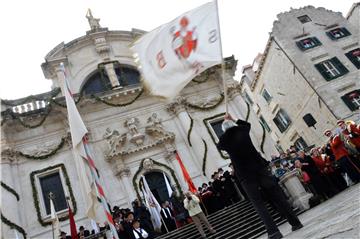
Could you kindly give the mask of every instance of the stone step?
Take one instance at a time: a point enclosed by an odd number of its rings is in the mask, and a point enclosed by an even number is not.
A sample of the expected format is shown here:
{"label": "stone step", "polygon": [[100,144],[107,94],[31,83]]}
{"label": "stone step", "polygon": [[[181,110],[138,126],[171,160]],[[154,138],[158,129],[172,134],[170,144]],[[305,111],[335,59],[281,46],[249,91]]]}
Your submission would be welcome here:
{"label": "stone step", "polygon": [[[208,238],[239,238],[243,235],[247,238],[264,232],[265,228],[254,208],[252,207],[251,203],[247,201],[242,201],[244,202],[239,202],[229,207],[210,215],[208,219],[217,231],[217,233]],[[200,236],[194,224],[192,223],[174,231],[167,234],[160,236],[159,239],[198,239]],[[279,213],[274,210],[270,204],[266,204],[271,214],[277,222],[281,222],[285,220],[281,218]],[[205,230],[207,233],[209,232]]]}

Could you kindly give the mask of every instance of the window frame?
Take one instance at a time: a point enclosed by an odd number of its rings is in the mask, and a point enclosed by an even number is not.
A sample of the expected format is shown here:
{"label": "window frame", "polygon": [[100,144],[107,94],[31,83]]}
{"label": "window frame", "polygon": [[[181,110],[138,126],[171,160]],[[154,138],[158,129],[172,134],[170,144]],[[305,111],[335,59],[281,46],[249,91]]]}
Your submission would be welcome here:
{"label": "window frame", "polygon": [[207,118],[203,119],[203,122],[208,130],[208,134],[209,133],[212,140],[215,145],[216,148],[223,159],[229,159],[229,156],[226,151],[220,150],[216,147],[216,145],[219,141],[219,139],[216,134],[211,125],[212,121],[213,122],[219,121],[224,119],[224,117],[225,113],[220,113],[220,114]]}
{"label": "window frame", "polygon": [[310,22],[313,20],[306,14],[304,15],[298,16],[297,19],[303,24],[308,23],[306,22]]}
{"label": "window frame", "polygon": [[249,94],[248,94],[246,90],[245,90],[243,95],[244,97],[245,102],[249,104],[251,107],[254,103],[254,102],[251,98]]}
{"label": "window frame", "polygon": [[[38,197],[39,203],[40,201],[42,215],[44,215],[44,219],[46,219],[50,218],[51,214],[51,212],[48,214],[47,214],[44,200],[43,189],[40,182],[41,178],[57,173],[59,174],[61,182],[61,185],[63,189],[65,198],[69,196],[69,192],[66,190],[66,186],[64,177],[61,170],[61,167],[58,167],[51,170],[40,173],[35,175],[36,184],[39,189],[38,192]],[[66,208],[56,212],[56,214],[61,214],[68,211],[68,208]]]}
{"label": "window frame", "polygon": [[[314,65],[314,66],[323,77],[326,81],[330,81],[340,77],[348,73],[349,71],[341,62],[337,57],[333,57],[333,58],[328,59],[318,63]],[[340,72],[336,75],[334,74],[334,70]]]}
{"label": "window frame", "polygon": [[[323,45],[322,44],[318,39],[317,37],[307,37],[309,38],[305,38],[298,41],[296,41],[296,44],[300,50],[304,51],[308,51],[307,50]],[[313,43],[315,44],[309,47],[305,47],[303,43],[306,40],[311,40],[312,44]]]}
{"label": "window frame", "polygon": [[[265,88],[263,88],[263,90],[261,92],[262,97],[263,97],[268,104],[270,104],[270,101],[271,103],[273,97],[272,96],[269,91]],[[268,96],[265,96],[266,95]]]}
{"label": "window frame", "polygon": [[360,69],[360,60],[356,60],[354,56],[353,57],[352,53],[358,51],[360,52],[360,48],[355,48],[357,49],[354,49],[346,53],[345,54],[345,55],[353,64],[357,69]]}
{"label": "window frame", "polygon": [[[75,216],[77,212],[77,206],[75,198],[72,190],[71,183],[64,164],[61,164],[54,165],[49,167],[34,171],[30,173],[30,178],[33,196],[34,207],[36,212],[38,221],[42,226],[46,226],[51,224],[51,215],[46,213],[45,203],[43,197],[43,192],[41,187],[39,178],[58,172],[60,176],[61,182],[65,196],[66,197],[70,197],[70,205],[72,208]],[[59,221],[63,221],[68,219],[68,208],[56,212],[57,216],[58,214]]]}
{"label": "window frame", "polygon": [[[294,141],[294,145],[298,150],[299,151],[307,151],[305,150],[309,147],[305,140],[304,141],[303,137],[299,136],[301,137],[299,137]],[[298,147],[297,143],[301,143],[300,144],[302,147],[302,149]],[[303,143],[305,144],[302,144]],[[304,146],[306,147],[303,147]]]}
{"label": "window frame", "polygon": [[353,101],[350,100],[349,96],[352,94],[356,93],[360,95],[360,89],[358,89],[347,93],[342,96],[341,97],[341,98],[346,105],[349,109],[351,111],[355,111],[359,109],[360,109],[360,105],[356,106],[353,102]]}
{"label": "window frame", "polygon": [[[285,110],[281,109],[280,108],[273,119],[274,122],[277,127],[281,133],[287,132],[286,131],[292,123],[292,122],[290,118],[286,112]],[[286,121],[288,121],[288,123],[285,127],[282,123],[279,119],[278,119],[280,115],[285,116],[286,119],[287,117]],[[279,126],[277,122],[279,122],[280,123],[282,127],[279,127]]]}
{"label": "window frame", "polygon": [[[346,37],[352,35],[345,27],[338,27],[333,29],[332,29],[326,32],[326,34],[330,39],[335,41]],[[331,32],[335,30],[340,30],[340,32],[344,34],[345,35],[343,35],[339,37],[335,37]]]}
{"label": "window frame", "polygon": [[266,121],[262,115],[260,115],[259,118],[260,125],[261,123],[267,131],[268,132],[270,133],[272,131],[269,125]]}

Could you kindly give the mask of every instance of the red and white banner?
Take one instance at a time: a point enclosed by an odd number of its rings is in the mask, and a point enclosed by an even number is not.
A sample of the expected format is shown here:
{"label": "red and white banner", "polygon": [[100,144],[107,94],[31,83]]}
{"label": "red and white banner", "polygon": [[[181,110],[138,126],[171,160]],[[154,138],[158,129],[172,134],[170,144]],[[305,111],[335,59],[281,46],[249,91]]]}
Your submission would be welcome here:
{"label": "red and white banner", "polygon": [[139,65],[139,69],[142,74],[144,85],[151,94],[170,99],[175,97],[194,77],[210,67],[221,63],[222,57],[220,38],[220,33],[218,23],[218,16],[216,2],[213,1],[183,14],[172,21],[159,27],[143,36],[133,44],[132,48],[135,58]]}

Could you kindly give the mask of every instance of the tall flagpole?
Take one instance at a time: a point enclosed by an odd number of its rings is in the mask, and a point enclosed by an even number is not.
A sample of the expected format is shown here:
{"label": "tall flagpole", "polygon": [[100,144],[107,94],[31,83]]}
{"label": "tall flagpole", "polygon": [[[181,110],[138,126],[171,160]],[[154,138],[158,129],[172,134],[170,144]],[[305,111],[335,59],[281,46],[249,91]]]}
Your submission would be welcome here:
{"label": "tall flagpole", "polygon": [[221,60],[221,64],[222,78],[224,91],[225,109],[227,115],[228,113],[228,102],[227,85],[225,79],[225,66],[222,49],[221,32],[220,28],[219,11],[218,4],[218,0],[215,0],[216,9],[217,13],[217,21],[219,32],[219,42],[220,46]]}

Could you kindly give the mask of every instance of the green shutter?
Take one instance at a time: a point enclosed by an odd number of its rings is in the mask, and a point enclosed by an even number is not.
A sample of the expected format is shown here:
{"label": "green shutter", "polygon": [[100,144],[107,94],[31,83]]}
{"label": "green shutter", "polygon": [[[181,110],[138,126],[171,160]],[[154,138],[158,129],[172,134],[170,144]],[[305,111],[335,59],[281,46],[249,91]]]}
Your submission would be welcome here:
{"label": "green shutter", "polygon": [[302,42],[301,44],[301,41],[297,41],[296,44],[300,50],[301,49],[303,51],[305,51],[305,47],[304,49]]}
{"label": "green shutter", "polygon": [[351,34],[347,29],[343,27],[344,28],[341,28],[342,31],[345,35],[346,36],[352,35]]}
{"label": "green shutter", "polygon": [[273,120],[275,124],[278,128],[281,133],[285,131],[284,127],[282,125],[278,119],[277,116],[273,119]]}
{"label": "green shutter", "polygon": [[323,63],[319,63],[315,65],[316,68],[319,72],[325,79],[326,80],[328,81],[332,79],[331,75],[328,74],[328,72],[326,72],[326,68],[323,65]]}
{"label": "green shutter", "polygon": [[355,58],[357,57],[353,56],[353,52],[357,50],[360,50],[358,47],[357,49],[355,49],[345,54],[351,62],[355,65],[357,69],[360,69],[360,62]]}
{"label": "green shutter", "polygon": [[312,39],[316,44],[316,46],[322,45],[322,44],[316,37],[312,37]]}
{"label": "green shutter", "polygon": [[341,75],[343,75],[349,72],[349,70],[339,61],[337,57],[334,57],[331,59],[330,60],[333,64],[341,73]]}
{"label": "green shutter", "polygon": [[326,36],[327,34],[329,38],[333,40],[335,40],[337,39],[333,37],[333,35],[329,32],[331,31],[327,32],[326,31]]}
{"label": "green shutter", "polygon": [[347,95],[349,94],[347,94],[341,97],[341,98],[343,101],[351,111],[353,111],[357,110],[357,108],[350,100]]}

